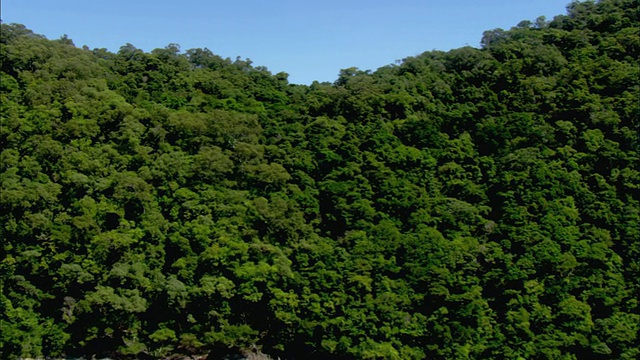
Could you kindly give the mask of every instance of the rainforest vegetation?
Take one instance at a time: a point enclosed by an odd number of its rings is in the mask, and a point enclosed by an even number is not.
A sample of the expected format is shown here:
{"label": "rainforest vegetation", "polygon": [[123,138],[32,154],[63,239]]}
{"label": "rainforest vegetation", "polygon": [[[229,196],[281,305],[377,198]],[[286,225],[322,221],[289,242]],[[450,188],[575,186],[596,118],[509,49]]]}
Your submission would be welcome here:
{"label": "rainforest vegetation", "polygon": [[66,35],[51,41],[18,24],[1,25],[0,357],[72,357],[157,358],[259,349],[275,358],[294,359],[634,359],[640,358],[640,14],[637,0],[600,0],[569,3],[566,15],[521,22],[512,28],[485,31],[479,48],[465,47],[445,52],[432,50],[373,71],[343,68],[334,83],[289,84],[286,73],[273,74],[247,59],[224,59],[205,48],[182,50],[176,43],[147,53],[128,43],[117,52],[76,47]]}

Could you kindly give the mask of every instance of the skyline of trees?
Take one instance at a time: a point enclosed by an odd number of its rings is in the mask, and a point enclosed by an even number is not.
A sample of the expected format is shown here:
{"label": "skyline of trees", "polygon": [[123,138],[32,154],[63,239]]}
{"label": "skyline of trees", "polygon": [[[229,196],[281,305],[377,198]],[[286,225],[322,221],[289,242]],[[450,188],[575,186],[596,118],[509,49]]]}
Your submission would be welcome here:
{"label": "skyline of trees", "polygon": [[632,0],[570,2],[566,15],[484,32],[481,48],[465,47],[448,51],[429,51],[371,72],[343,68],[334,83],[288,84],[286,73],[273,74],[247,59],[223,59],[207,49],[180,50],[176,43],[147,53],[128,43],[117,52],[76,48],[68,37],[50,41],[19,24],[1,24],[0,139],[0,238],[0,357],[161,357],[211,353],[212,357],[255,348],[281,358],[410,359],[636,359],[640,354],[640,60],[639,6]]}

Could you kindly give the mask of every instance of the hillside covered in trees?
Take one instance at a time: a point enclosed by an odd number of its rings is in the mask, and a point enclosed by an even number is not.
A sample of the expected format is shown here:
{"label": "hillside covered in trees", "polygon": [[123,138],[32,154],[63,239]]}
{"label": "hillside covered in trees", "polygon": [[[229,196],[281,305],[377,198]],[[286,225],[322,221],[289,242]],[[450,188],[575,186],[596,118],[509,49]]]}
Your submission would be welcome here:
{"label": "hillside covered in trees", "polygon": [[77,48],[67,36],[51,41],[17,24],[2,24],[1,44],[0,357],[166,357],[177,354],[219,354],[256,348],[284,359],[639,359],[640,353],[640,14],[637,0],[605,0],[570,3],[566,15],[521,22],[509,30],[489,30],[482,37],[482,47],[428,52],[373,71],[343,69],[334,84],[291,85],[285,73],[273,74],[245,59],[223,59],[207,49],[182,50],[175,44],[146,53],[127,43],[116,54],[103,49]]}

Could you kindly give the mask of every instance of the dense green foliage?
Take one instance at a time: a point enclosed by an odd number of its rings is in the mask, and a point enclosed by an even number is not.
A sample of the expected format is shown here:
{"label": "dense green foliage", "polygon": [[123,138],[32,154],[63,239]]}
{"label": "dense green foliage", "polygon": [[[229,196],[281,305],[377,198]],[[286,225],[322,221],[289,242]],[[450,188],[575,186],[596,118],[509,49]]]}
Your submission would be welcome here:
{"label": "dense green foliage", "polygon": [[175,43],[147,54],[128,43],[115,54],[103,49],[76,48],[66,36],[52,42],[16,24],[1,24],[1,151],[0,357],[135,355],[202,354],[216,349],[262,347],[265,352],[288,358],[437,359],[637,359],[640,355],[640,20],[637,0],[571,2],[566,15],[484,32],[481,49],[466,47],[446,52],[432,51],[368,73],[354,68],[342,70],[334,84],[289,85],[286,73],[273,74],[247,60],[222,59],[206,49],[181,50]]}

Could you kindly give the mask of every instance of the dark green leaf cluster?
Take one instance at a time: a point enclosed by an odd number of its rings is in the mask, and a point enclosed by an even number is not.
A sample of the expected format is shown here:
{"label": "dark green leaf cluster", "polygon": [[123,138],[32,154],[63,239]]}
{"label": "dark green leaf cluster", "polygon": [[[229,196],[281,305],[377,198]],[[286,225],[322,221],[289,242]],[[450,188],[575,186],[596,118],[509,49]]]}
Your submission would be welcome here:
{"label": "dark green leaf cluster", "polygon": [[0,233],[0,358],[54,356],[166,357],[173,354],[221,356],[232,351],[262,351],[284,358],[413,359],[637,359],[640,355],[640,30],[638,2],[633,0],[572,1],[566,15],[484,32],[481,49],[466,47],[447,52],[431,51],[373,71],[343,69],[334,84],[290,85],[286,73],[273,74],[247,59],[226,60],[205,49],[182,50],[175,44],[147,53],[128,43],[115,54],[103,49],[76,48],[66,36],[52,42],[17,24],[1,24]]}

